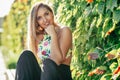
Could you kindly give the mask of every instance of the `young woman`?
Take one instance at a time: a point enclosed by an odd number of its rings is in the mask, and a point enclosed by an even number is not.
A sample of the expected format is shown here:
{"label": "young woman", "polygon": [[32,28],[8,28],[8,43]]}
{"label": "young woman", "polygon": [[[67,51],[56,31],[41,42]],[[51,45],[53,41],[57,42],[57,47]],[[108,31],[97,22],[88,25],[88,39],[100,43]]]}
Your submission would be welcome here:
{"label": "young woman", "polygon": [[[67,55],[69,51],[72,47],[72,34],[69,28],[58,24],[54,21],[54,14],[52,10],[48,5],[42,3],[38,3],[34,5],[31,11],[28,28],[28,50],[24,51],[21,55],[18,61],[16,71],[16,80],[72,80],[71,76],[70,67],[71,58],[72,56],[67,57]],[[40,69],[38,63],[36,62],[40,60],[39,59],[41,60],[43,65],[42,70]]]}

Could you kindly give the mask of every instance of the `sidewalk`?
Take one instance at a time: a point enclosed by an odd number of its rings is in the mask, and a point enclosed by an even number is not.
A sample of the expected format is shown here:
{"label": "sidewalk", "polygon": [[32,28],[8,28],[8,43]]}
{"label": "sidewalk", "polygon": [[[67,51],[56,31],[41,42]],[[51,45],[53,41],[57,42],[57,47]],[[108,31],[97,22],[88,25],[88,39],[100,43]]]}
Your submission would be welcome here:
{"label": "sidewalk", "polygon": [[6,67],[4,61],[3,56],[0,50],[0,80],[6,80],[6,74],[5,76]]}

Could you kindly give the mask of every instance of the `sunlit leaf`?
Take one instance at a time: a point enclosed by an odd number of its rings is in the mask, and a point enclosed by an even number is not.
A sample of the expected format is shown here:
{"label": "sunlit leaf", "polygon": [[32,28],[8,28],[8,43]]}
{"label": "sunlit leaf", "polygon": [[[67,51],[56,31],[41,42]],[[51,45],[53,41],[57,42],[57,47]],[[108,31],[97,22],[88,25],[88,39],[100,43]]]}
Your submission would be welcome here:
{"label": "sunlit leaf", "polygon": [[104,75],[99,79],[102,80],[110,80],[112,75],[110,74],[106,74]]}
{"label": "sunlit leaf", "polygon": [[118,64],[115,62],[114,62],[110,65],[109,69],[110,68],[112,72],[117,68]]}
{"label": "sunlit leaf", "polygon": [[97,21],[97,25],[96,23],[97,29],[101,24],[102,26],[103,17],[100,13],[98,20]]}
{"label": "sunlit leaf", "polygon": [[114,23],[112,27],[106,32],[105,37],[106,37],[112,33],[115,29],[116,28],[116,24]]}

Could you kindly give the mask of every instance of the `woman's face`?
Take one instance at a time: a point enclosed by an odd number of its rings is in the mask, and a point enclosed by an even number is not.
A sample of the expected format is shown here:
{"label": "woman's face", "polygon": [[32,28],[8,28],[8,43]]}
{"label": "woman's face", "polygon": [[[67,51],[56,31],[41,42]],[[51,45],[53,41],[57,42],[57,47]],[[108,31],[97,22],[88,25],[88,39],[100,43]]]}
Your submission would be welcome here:
{"label": "woman's face", "polygon": [[42,7],[38,9],[37,17],[37,21],[40,26],[40,27],[45,28],[49,25],[53,25],[54,21],[53,13],[48,10],[47,8],[43,7]]}

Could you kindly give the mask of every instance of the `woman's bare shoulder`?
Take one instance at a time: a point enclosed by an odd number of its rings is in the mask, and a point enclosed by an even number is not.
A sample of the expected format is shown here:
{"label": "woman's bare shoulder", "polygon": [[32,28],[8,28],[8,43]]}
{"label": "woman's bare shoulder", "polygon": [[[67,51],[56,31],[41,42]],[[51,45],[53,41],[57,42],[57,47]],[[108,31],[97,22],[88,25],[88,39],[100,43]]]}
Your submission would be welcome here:
{"label": "woman's bare shoulder", "polygon": [[61,34],[66,34],[64,35],[71,34],[72,33],[69,27],[65,26],[63,27],[61,27]]}

